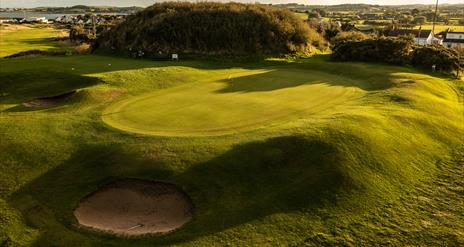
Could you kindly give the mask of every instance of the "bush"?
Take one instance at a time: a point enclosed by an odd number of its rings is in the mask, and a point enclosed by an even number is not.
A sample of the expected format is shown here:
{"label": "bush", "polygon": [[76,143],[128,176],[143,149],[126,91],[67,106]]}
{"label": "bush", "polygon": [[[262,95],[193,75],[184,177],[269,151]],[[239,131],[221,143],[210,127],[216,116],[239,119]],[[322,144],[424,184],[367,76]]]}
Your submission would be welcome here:
{"label": "bush", "polygon": [[360,41],[365,40],[370,38],[370,36],[360,32],[350,31],[352,32],[339,32],[335,37],[331,39],[332,44],[334,44],[334,45],[339,42],[352,41]]}
{"label": "bush", "polygon": [[418,25],[422,25],[426,23],[426,19],[427,20],[425,16],[417,16],[415,17],[414,18],[414,23]]}
{"label": "bush", "polygon": [[401,65],[409,63],[409,53],[412,48],[413,43],[412,39],[383,38],[371,38],[359,41],[349,39],[336,41],[333,47],[332,59],[344,61],[356,61],[377,62],[381,62]]}
{"label": "bush", "polygon": [[78,54],[87,54],[91,52],[91,45],[87,43],[83,43],[75,47],[75,52]]}
{"label": "bush", "polygon": [[357,40],[356,36],[344,34],[342,34],[334,44],[332,56],[333,60],[346,61],[380,62],[399,65],[410,65],[422,68],[431,69],[434,64],[436,71],[450,72],[461,71],[464,67],[464,61],[463,56],[458,53],[458,51],[439,46],[417,46],[413,45],[414,41],[411,37],[391,38],[370,38]]}
{"label": "bush", "polygon": [[451,49],[448,49],[441,46],[420,46],[413,49],[411,63],[414,67],[419,67],[429,69],[435,66],[436,71],[442,71],[447,72],[458,71],[464,68],[464,62],[462,58],[458,53],[458,52]]}
{"label": "bush", "polygon": [[89,38],[86,31],[82,26],[78,25],[71,27],[69,34],[69,39],[72,41],[76,41],[85,42],[89,41]]}
{"label": "bush", "polygon": [[143,51],[146,55],[162,53],[222,54],[240,55],[257,54],[281,54],[303,52],[308,52],[315,46],[319,48],[324,46],[321,37],[313,32],[304,22],[288,10],[264,5],[230,3],[226,4],[216,3],[208,3],[169,2],[165,3],[157,3],[134,15],[130,16],[122,23],[101,35],[98,40],[100,49],[114,50],[122,52],[132,52]]}

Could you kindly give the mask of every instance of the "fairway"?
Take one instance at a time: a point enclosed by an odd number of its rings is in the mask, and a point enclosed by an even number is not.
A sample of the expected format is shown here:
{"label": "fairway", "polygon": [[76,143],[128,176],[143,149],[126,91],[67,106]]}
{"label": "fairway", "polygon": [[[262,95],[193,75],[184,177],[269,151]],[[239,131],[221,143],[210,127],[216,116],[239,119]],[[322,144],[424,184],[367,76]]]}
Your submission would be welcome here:
{"label": "fairway", "polygon": [[250,129],[280,121],[287,121],[299,116],[310,115],[314,117],[327,116],[334,113],[339,105],[350,106],[350,102],[363,96],[363,91],[347,84],[343,85],[339,84],[350,80],[344,77],[322,72],[309,73],[305,70],[299,69],[289,69],[276,67],[264,70],[249,70],[239,69],[223,70],[213,78],[207,77],[198,82],[146,94],[119,102],[105,110],[103,114],[103,120],[110,125],[123,130],[144,134],[167,135],[215,135],[231,133],[238,131]]}
{"label": "fairway", "polygon": [[54,38],[67,36],[67,31],[57,29],[49,27],[32,27],[28,25],[2,25],[0,28],[0,57],[3,57],[30,50],[53,51],[61,51],[66,50],[70,46],[69,41],[58,41]]}

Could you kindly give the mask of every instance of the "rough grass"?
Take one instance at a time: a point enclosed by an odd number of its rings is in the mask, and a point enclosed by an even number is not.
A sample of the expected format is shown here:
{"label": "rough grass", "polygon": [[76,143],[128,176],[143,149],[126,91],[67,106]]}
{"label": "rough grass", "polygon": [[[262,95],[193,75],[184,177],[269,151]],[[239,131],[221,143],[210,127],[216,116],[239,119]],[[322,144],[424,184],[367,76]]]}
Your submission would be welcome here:
{"label": "rough grass", "polygon": [[70,46],[69,41],[60,41],[54,40],[58,37],[67,36],[66,32],[62,30],[58,30],[50,27],[25,25],[0,25],[0,57],[3,57],[30,50],[53,51],[60,51],[69,49]]}
{"label": "rough grass", "polygon": [[[304,246],[404,244],[430,246],[463,245],[463,182],[462,164],[455,159],[464,133],[463,107],[455,86],[463,82],[406,68],[358,63],[334,63],[321,59],[243,63],[198,61],[158,62],[89,55],[88,56],[23,58],[0,61],[0,235],[0,243],[5,245],[46,246],[142,246],[165,245],[190,246],[272,246],[281,245]],[[195,218],[176,233],[164,236],[122,239],[78,228],[72,213],[81,198],[109,181],[125,177],[159,180],[177,184],[189,194],[195,205]],[[144,120],[138,114],[131,116],[156,129],[164,128],[163,136],[144,135],[116,129],[102,121],[102,113],[127,102],[127,107],[136,107],[166,121],[173,117],[151,113],[174,108],[183,101],[213,106],[211,113],[205,113],[204,125],[234,125],[227,112],[234,113],[238,122],[267,113],[271,115],[286,111],[291,113],[281,121],[262,120],[247,128],[236,128],[234,132],[217,135],[197,135],[189,125],[189,136],[176,137],[174,130],[166,131],[174,122],[160,123],[156,119]],[[77,96],[51,109],[33,111],[20,107],[20,103],[33,98],[55,95],[78,89]],[[348,100],[340,96],[341,102],[317,114],[307,110],[295,114],[292,110],[306,104],[311,108],[324,103],[317,90],[324,94],[329,102],[336,99],[336,92],[351,92],[355,97]],[[253,108],[248,105],[259,98],[278,109]],[[194,110],[181,112],[185,117],[200,124]],[[218,124],[210,121],[215,111],[220,118]],[[228,78],[232,73],[235,83],[229,83]],[[220,96],[224,106],[216,106]],[[169,103],[169,95],[178,100]]]}

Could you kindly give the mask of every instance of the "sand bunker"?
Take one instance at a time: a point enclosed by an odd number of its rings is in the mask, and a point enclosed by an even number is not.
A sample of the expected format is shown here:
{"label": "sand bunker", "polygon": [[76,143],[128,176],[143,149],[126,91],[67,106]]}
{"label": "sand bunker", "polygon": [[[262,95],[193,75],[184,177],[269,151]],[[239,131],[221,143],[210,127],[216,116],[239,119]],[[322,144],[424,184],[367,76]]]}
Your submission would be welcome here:
{"label": "sand bunker", "polygon": [[55,96],[50,97],[38,98],[24,103],[22,104],[26,107],[37,108],[45,108],[54,106],[58,104],[64,100],[67,99],[77,93],[75,92],[77,91],[73,91],[67,93]]}
{"label": "sand bunker", "polygon": [[114,182],[93,193],[81,201],[78,207],[74,212],[75,217],[81,225],[119,235],[133,236],[147,234],[160,234],[172,231],[180,227],[191,220],[193,208],[191,201],[188,196],[174,185],[165,183],[136,180],[131,179]]}

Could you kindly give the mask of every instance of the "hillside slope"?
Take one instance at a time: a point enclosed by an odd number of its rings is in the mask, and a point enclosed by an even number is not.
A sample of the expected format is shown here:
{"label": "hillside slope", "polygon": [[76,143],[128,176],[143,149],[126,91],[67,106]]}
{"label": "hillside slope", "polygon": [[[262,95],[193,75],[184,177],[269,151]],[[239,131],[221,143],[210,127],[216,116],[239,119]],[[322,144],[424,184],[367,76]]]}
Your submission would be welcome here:
{"label": "hillside slope", "polygon": [[[274,245],[310,246],[400,244],[435,246],[457,246],[463,242],[462,193],[462,165],[455,154],[463,144],[463,106],[455,85],[463,82],[426,74],[409,68],[359,63],[336,63],[317,58],[294,61],[266,61],[249,63],[194,61],[158,62],[91,55],[67,57],[40,57],[0,61],[0,189],[0,244],[31,246],[144,246],[165,245],[188,246],[246,245],[251,246]],[[195,206],[194,219],[173,234],[132,239],[123,239],[78,228],[73,213],[81,199],[102,185],[119,178],[134,178],[165,181],[178,185],[190,196]],[[291,114],[282,120],[266,120],[247,128],[238,128],[231,133],[218,133],[203,135],[190,131],[181,136],[172,135],[173,130],[143,134],[108,124],[103,114],[128,101],[130,114],[123,116],[128,121],[138,117],[137,112],[162,110],[185,102],[169,102],[165,95],[189,95],[193,93],[199,98],[185,97],[195,107],[182,113],[187,119],[209,104],[215,105],[210,115],[231,113],[241,121],[248,112],[243,109],[230,109],[235,105],[256,103],[251,100],[258,98],[270,104],[274,101],[282,105],[279,111],[287,111]],[[293,99],[310,104],[320,102],[323,94],[331,91],[336,92],[351,92],[356,96],[317,113],[309,111],[293,112]],[[22,106],[22,102],[35,98],[60,94],[77,89],[76,95],[52,108],[32,109]],[[164,124],[158,117],[145,123],[158,129]],[[258,107],[252,115],[257,119],[269,110]],[[266,71],[281,80],[267,82]],[[186,123],[171,121],[167,127],[181,127]],[[234,122],[220,116],[230,125]],[[215,124],[204,118],[204,124]]]}
{"label": "hillside slope", "polygon": [[318,33],[312,30],[290,11],[269,6],[254,4],[222,3],[205,3],[168,2],[166,3],[158,3],[143,10],[134,15],[130,16],[121,24],[100,36],[98,40],[99,48],[124,53],[143,51],[147,54],[172,53],[221,54],[282,54],[298,52],[306,52],[314,46],[322,46],[323,42]]}

